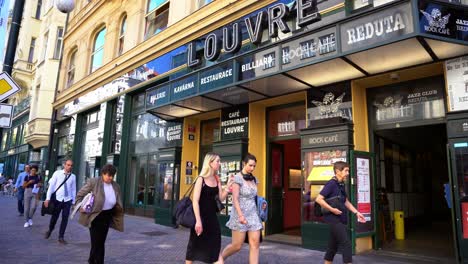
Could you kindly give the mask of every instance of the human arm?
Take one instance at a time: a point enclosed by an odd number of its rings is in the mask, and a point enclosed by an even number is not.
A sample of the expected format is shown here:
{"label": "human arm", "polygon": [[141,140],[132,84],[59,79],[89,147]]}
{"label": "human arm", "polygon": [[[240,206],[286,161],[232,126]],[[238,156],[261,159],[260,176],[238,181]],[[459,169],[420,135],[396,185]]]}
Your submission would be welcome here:
{"label": "human arm", "polygon": [[72,173],[69,180],[72,182],[70,184],[71,186],[70,191],[71,189],[72,204],[75,204],[76,200],[76,176],[73,174]]}
{"label": "human arm", "polygon": [[46,200],[44,202],[44,206],[47,207],[48,207],[49,201],[53,192],[55,191],[56,187],[57,178],[57,174],[55,172],[49,180],[49,185],[46,196]]}
{"label": "human arm", "polygon": [[239,222],[242,224],[247,224],[247,222],[240,207],[240,203],[239,199],[240,195],[241,181],[243,179],[238,179],[240,178],[236,176],[234,183],[232,186],[232,192],[234,209],[235,209],[237,213],[239,218]]}
{"label": "human arm", "polygon": [[15,183],[15,188],[17,189],[22,186],[24,179],[23,175],[25,174],[21,173],[18,176],[18,177]]}
{"label": "human arm", "polygon": [[198,177],[195,183],[193,194],[193,200],[192,204],[194,213],[196,219],[195,228],[195,232],[199,235],[203,232],[203,228],[200,213],[199,200],[201,195],[201,191],[203,182],[203,178],[202,177]]}
{"label": "human arm", "polygon": [[223,189],[220,183],[219,178],[217,179],[218,181],[219,193],[219,197],[220,201],[221,201],[225,200],[229,193],[229,188],[231,188],[232,184],[232,176],[229,176],[229,178],[226,186]]}
{"label": "human arm", "polygon": [[347,198],[345,204],[345,205],[348,210],[357,216],[358,221],[362,223],[365,223],[366,221],[365,217],[351,204]]}
{"label": "human arm", "polygon": [[321,194],[319,194],[316,199],[315,202],[316,202],[323,208],[327,210],[336,215],[341,215],[342,213],[342,211],[329,205],[326,201],[324,196]]}
{"label": "human arm", "polygon": [[[94,188],[95,182],[97,178],[91,178],[89,179],[88,179],[85,185],[80,189],[76,195],[76,198],[74,198],[74,204],[76,204],[80,203],[87,194],[91,192]],[[76,193],[76,188],[75,191]],[[75,185],[74,183],[73,185]]]}

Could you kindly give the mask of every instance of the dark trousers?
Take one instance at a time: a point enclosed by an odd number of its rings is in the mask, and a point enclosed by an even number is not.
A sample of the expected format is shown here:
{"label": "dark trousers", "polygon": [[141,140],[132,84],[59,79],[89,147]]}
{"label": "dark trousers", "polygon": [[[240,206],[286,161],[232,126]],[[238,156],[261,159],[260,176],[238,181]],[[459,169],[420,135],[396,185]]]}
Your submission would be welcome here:
{"label": "dark trousers", "polygon": [[330,236],[327,250],[324,259],[327,261],[333,261],[334,258],[339,248],[342,253],[343,257],[343,263],[352,263],[352,247],[351,242],[348,236],[348,231],[346,225],[342,223],[335,223],[330,225]]}
{"label": "dark trousers", "polygon": [[55,211],[50,220],[49,226],[49,230],[51,233],[54,229],[57,221],[60,214],[60,212],[62,212],[62,216],[59,233],[59,238],[64,238],[64,235],[68,222],[69,215],[72,203],[71,199],[70,201],[64,202],[57,202],[57,206]]}
{"label": "dark trousers", "polygon": [[23,187],[19,187],[17,191],[18,208],[18,212],[21,214],[24,214],[24,189]]}
{"label": "dark trousers", "polygon": [[112,210],[105,210],[100,212],[96,218],[92,221],[90,229],[91,245],[90,255],[87,263],[94,264],[100,264],[104,263],[105,251],[105,243],[110,225],[112,217]]}

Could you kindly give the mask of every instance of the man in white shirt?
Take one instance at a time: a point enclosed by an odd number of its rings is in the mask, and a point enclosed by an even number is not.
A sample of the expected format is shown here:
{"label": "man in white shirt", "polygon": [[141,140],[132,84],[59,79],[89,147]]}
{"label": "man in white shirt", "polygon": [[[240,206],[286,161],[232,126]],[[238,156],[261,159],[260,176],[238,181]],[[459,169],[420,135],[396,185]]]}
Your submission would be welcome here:
{"label": "man in white shirt", "polygon": [[[45,238],[48,239],[54,229],[56,223],[61,211],[62,213],[62,218],[60,226],[58,242],[62,244],[68,243],[64,239],[64,235],[68,222],[69,215],[72,204],[74,204],[76,195],[76,176],[71,172],[73,164],[73,160],[66,160],[63,166],[63,170],[59,170],[55,171],[49,181],[49,187],[47,193],[46,199],[44,202],[45,207],[48,207],[50,198],[51,199],[52,192],[56,191],[56,209],[50,220],[49,229],[45,234]],[[62,184],[66,179],[66,181],[62,186]]]}

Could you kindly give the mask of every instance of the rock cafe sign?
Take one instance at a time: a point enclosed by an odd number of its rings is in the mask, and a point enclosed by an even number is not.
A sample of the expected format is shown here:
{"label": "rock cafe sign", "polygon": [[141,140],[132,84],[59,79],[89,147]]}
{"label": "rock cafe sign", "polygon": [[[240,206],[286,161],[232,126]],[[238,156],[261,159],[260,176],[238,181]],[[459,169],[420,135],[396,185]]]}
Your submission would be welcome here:
{"label": "rock cafe sign", "polygon": [[[239,51],[242,45],[241,28],[240,22],[244,22],[251,43],[258,44],[262,42],[262,33],[264,29],[268,28],[268,38],[274,38],[278,36],[278,29],[283,33],[288,33],[292,31],[287,24],[286,21],[290,19],[290,15],[292,8],[287,7],[284,3],[279,3],[259,12],[252,17],[246,17],[242,21],[236,22],[229,26],[226,26],[221,29],[222,33],[222,38],[213,32],[207,35],[204,41],[204,58],[209,61],[215,61],[219,56],[222,48],[227,53],[235,53]],[[317,0],[295,0],[297,23],[298,27],[304,27],[317,21],[321,21],[321,16],[317,8]],[[189,67],[194,67],[201,64],[201,59],[196,57],[195,42],[188,43],[187,59]]]}

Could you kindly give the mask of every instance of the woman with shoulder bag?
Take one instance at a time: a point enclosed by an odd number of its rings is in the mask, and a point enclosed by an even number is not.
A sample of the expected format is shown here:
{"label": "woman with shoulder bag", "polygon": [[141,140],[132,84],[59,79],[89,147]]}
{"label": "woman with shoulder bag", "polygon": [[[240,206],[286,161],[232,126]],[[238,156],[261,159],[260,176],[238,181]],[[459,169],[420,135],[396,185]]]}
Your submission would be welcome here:
{"label": "woman with shoulder bag", "polygon": [[223,200],[227,197],[228,193],[227,189],[231,186],[230,180],[224,190],[222,189],[219,178],[216,174],[220,165],[220,159],[219,155],[213,153],[209,153],[205,156],[202,169],[198,177],[195,182],[193,198],[193,209],[196,221],[194,228],[191,228],[190,237],[187,247],[186,258],[186,264],[190,264],[194,261],[201,261],[207,263],[224,263],[220,253],[221,247],[221,232],[217,216],[218,207],[216,199]]}
{"label": "woman with shoulder bag", "polygon": [[222,255],[225,260],[227,258],[240,250],[247,235],[248,235],[249,248],[249,264],[255,264],[259,262],[259,248],[261,232],[263,226],[259,216],[256,203],[257,191],[257,180],[252,174],[256,166],[257,161],[255,156],[249,153],[244,158],[242,171],[234,177],[234,182],[232,190],[233,196],[233,203],[234,207],[231,213],[229,221],[225,225],[232,230],[232,241],[223,251]]}
{"label": "woman with shoulder bag", "polygon": [[93,204],[88,212],[81,206],[80,213],[79,223],[90,229],[91,247],[88,263],[99,264],[104,263],[105,251],[105,243],[109,228],[110,227],[118,231],[123,232],[123,227],[124,215],[121,197],[120,186],[113,179],[116,173],[116,168],[110,164],[106,164],[101,170],[101,177],[89,179],[85,185],[81,189],[78,193],[76,199],[76,205],[80,204],[84,197],[90,193],[94,196]]}

